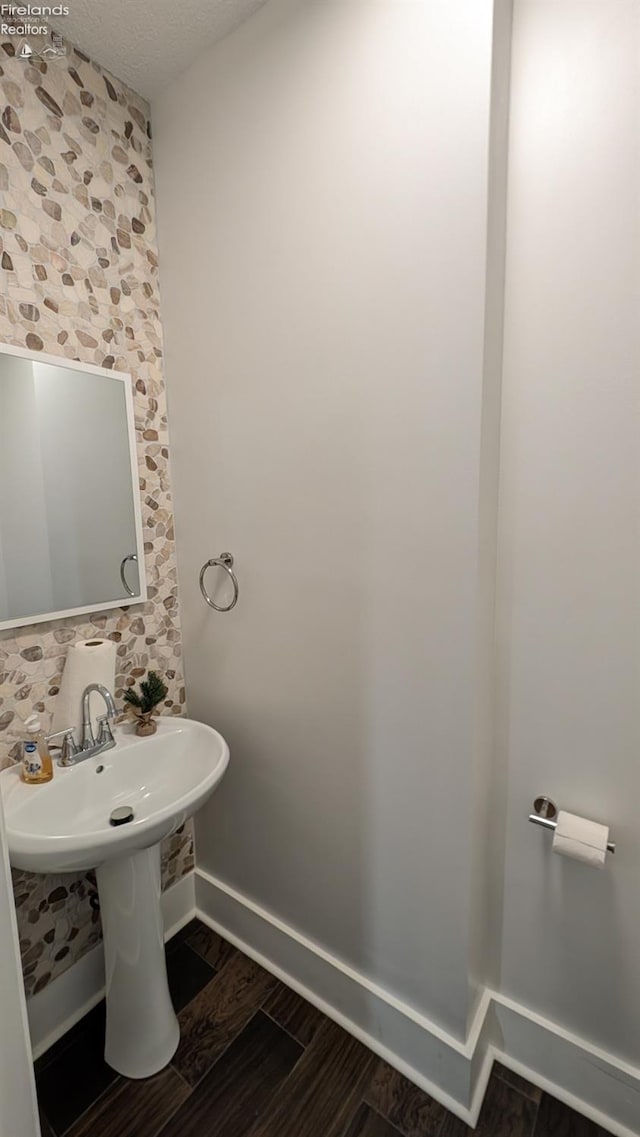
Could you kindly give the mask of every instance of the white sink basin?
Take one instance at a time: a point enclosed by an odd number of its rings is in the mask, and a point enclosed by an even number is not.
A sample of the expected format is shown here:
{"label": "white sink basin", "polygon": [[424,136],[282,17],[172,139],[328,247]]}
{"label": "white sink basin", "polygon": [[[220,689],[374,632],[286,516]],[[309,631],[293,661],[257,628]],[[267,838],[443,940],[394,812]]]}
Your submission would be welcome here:
{"label": "white sink basin", "polygon": [[[52,873],[90,869],[135,850],[151,847],[176,830],[203,804],[225,772],[229,757],[228,745],[217,731],[194,720],[159,718],[157,733],[149,738],[136,738],[133,725],[114,728],[116,748],[67,768],[56,766],[53,781],[40,786],[25,785],[16,766],[0,775],[11,864],[18,868],[35,872]],[[131,806],[135,815],[133,821],[117,827],[110,826],[110,813],[119,806]]]}
{"label": "white sink basin", "polygon": [[[38,872],[62,872],[96,868],[104,941],[107,1014],[105,1060],[128,1078],[148,1078],[168,1064],[179,1043],[179,1026],[168,991],[161,906],[160,841],[174,831],[201,806],[223,776],[229,760],[228,744],[216,730],[194,720],[159,718],[157,734],[147,738],[136,738],[133,726],[115,727],[116,747],[65,769],[56,765],[53,781],[40,786],[24,785],[16,768],[0,773],[0,791],[4,807],[10,860],[15,867]],[[125,805],[133,810],[133,819],[114,828],[109,822],[111,811]]]}

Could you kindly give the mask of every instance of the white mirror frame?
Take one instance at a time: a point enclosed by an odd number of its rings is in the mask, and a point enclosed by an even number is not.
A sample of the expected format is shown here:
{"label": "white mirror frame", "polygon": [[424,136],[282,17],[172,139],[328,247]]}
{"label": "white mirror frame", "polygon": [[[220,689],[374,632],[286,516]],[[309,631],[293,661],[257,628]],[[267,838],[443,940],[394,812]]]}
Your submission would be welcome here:
{"label": "white mirror frame", "polygon": [[47,363],[57,367],[64,367],[94,375],[121,381],[124,385],[131,476],[133,495],[139,592],[130,597],[117,598],[104,602],[8,620],[0,620],[0,630],[29,626],[33,624],[74,616],[126,607],[146,601],[147,591],[138,467],[133,406],[131,374],[104,368],[61,356],[37,352],[0,342],[0,354],[6,354],[36,362]]}

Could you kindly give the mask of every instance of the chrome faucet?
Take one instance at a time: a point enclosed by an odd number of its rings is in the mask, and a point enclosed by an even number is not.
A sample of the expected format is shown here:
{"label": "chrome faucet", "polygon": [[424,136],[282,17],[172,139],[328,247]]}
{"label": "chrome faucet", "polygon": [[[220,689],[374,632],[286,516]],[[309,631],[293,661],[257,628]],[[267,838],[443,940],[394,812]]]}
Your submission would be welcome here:
{"label": "chrome faucet", "polygon": [[[89,750],[108,741],[114,744],[110,724],[110,720],[114,718],[116,714],[115,704],[112,695],[106,687],[99,683],[92,683],[85,688],[82,699],[83,727],[81,746],[82,751]],[[107,715],[98,716],[99,732],[98,741],[94,738],[91,721],[90,708],[90,697],[93,692],[100,694],[104,700],[107,710]]]}
{"label": "chrome faucet", "polygon": [[[117,713],[112,695],[104,685],[97,683],[91,683],[84,689],[82,700],[83,723],[81,743],[77,744],[74,738],[73,728],[55,733],[63,736],[62,753],[58,763],[62,766],[71,766],[113,748],[116,744],[111,727],[111,722]],[[94,737],[91,721],[90,706],[90,695],[95,692],[100,694],[105,702],[107,713],[98,717],[98,739]],[[48,736],[49,739],[55,736]]]}

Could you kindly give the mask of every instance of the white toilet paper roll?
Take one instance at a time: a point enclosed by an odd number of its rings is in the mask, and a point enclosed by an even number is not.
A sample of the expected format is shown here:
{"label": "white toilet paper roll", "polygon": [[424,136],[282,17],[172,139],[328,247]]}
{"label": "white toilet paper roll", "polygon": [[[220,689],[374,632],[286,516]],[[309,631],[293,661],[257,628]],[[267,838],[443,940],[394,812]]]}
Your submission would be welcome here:
{"label": "white toilet paper roll", "polygon": [[605,864],[609,834],[608,827],[564,811],[559,811],[553,839],[553,851],[561,855],[576,859],[596,868],[602,868]]}
{"label": "white toilet paper roll", "polygon": [[[55,701],[51,730],[56,731],[68,728],[74,728],[78,742],[82,726],[82,697],[85,687],[91,683],[102,683],[113,695],[115,686],[116,645],[114,641],[96,638],[78,642],[69,646],[61,681],[60,690]],[[94,693],[91,697],[90,708],[93,727],[95,732],[97,715],[105,713],[104,701]]]}

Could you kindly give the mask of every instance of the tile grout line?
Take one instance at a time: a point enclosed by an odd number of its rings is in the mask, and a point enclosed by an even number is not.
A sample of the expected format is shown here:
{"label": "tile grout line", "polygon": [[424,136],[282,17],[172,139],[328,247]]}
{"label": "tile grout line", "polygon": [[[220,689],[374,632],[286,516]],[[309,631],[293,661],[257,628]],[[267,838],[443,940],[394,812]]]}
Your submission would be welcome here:
{"label": "tile grout line", "polygon": [[543,1098],[544,1096],[544,1091],[543,1091],[540,1098],[539,1102],[535,1103],[536,1107],[535,1114],[531,1131],[530,1137],[536,1137],[538,1126],[539,1116]]}
{"label": "tile grout line", "polygon": [[190,1099],[193,1092],[186,1081],[172,1065],[171,1070],[183,1081],[188,1088],[189,1092],[182,1102],[177,1103],[175,1107],[169,1115],[163,1121],[159,1129],[152,1135],[146,1134],[145,1137],[161,1137],[162,1132],[166,1129],[167,1125],[171,1122],[179,1111]]}
{"label": "tile grout line", "polygon": [[[335,1025],[328,1017],[322,1024],[307,1047],[295,1040],[301,1048],[302,1052],[297,1060],[278,1086],[278,1092],[285,1096],[289,1083],[297,1072],[300,1064],[309,1054],[313,1054],[314,1045],[320,1047],[320,1042],[325,1026],[328,1030]],[[260,1133],[263,1118],[259,1116],[254,1119],[245,1137],[253,1137],[257,1132],[257,1137],[272,1137],[272,1131]],[[359,1105],[357,1105],[341,1133],[337,1137],[346,1137],[346,1133],[356,1114]],[[376,1055],[369,1051],[372,1059],[377,1059]],[[287,1028],[282,1028],[288,1034]],[[318,1137],[324,1136],[318,1133]],[[403,1137],[400,1133],[397,1137]]]}
{"label": "tile grout line", "polygon": [[[198,948],[196,945],[190,942],[193,931],[189,937],[185,936],[183,942],[201,959],[211,967],[217,974],[223,970],[238,951],[237,949],[221,936],[217,937],[226,945],[233,949],[232,956],[223,963],[222,967],[218,967],[216,964],[212,964]],[[212,934],[212,929],[211,929],[196,918],[199,927]]]}
{"label": "tile grout line", "polygon": [[[494,1077],[505,1085],[530,1101],[539,1108],[541,1099],[537,1100],[525,1091],[512,1083],[500,1073],[496,1071],[495,1067],[499,1064],[497,1060],[494,1060],[490,1077]],[[534,1082],[529,1083],[535,1091],[537,1089],[542,1097],[543,1092],[540,1087],[536,1086]]]}
{"label": "tile grout line", "polygon": [[[285,1026],[276,1019],[271,1012],[266,1010],[263,1003],[258,1008],[258,1012],[262,1013],[279,1029],[283,1031],[290,1039],[298,1044],[301,1048],[303,1053],[305,1053],[310,1043],[304,1044]],[[312,1042],[313,1038],[309,1041]]]}
{"label": "tile grout line", "polygon": [[[187,1104],[200,1087],[202,1083],[215,1068],[229,1049],[251,1025],[257,1015],[262,1014],[285,1034],[292,1039],[300,1049],[301,1053],[294,1064],[294,1069],[305,1052],[305,1047],[276,1022],[263,1009],[262,1005],[258,1003],[247,1021],[227,1044],[227,1045],[199,1080],[195,1087],[191,1087],[184,1077],[180,1076],[190,1090],[189,1094],[163,1123],[161,1129],[150,1137],[161,1137],[167,1127],[176,1117]],[[288,1073],[271,1092],[271,1096],[277,1092],[288,1076]],[[251,1127],[257,1122],[259,1114],[251,1120]],[[266,998],[273,992],[269,992],[265,997]]]}
{"label": "tile grout line", "polygon": [[122,1089],[127,1084],[127,1080],[121,1075],[116,1073],[116,1078],[106,1086],[72,1122],[63,1130],[59,1132],[47,1116],[47,1120],[56,1137],[64,1137],[71,1132],[74,1127],[80,1124],[83,1118],[110,1093],[114,1092],[114,1097],[118,1095]]}
{"label": "tile grout line", "polygon": [[[206,957],[195,945],[190,942],[187,937],[183,942],[197,957],[208,965],[214,972],[213,978],[218,975],[223,973],[227,966],[232,962],[234,954],[243,954],[238,952],[237,949],[233,948],[233,954],[220,966],[211,963]],[[202,925],[205,929],[207,925]],[[229,941],[222,941],[226,943]],[[234,945],[228,945],[231,947]]]}
{"label": "tile grout line", "polygon": [[[494,1077],[513,1092],[517,1094],[526,1102],[530,1102],[534,1107],[534,1113],[531,1128],[528,1137],[536,1137],[536,1133],[540,1109],[545,1091],[540,1091],[541,1095],[538,1101],[523,1090],[519,1089],[498,1073],[494,1073],[496,1062],[492,1068],[491,1077]],[[533,1083],[529,1083],[535,1089],[541,1089]]]}
{"label": "tile grout line", "polygon": [[178,1077],[184,1084],[188,1089],[190,1094],[194,1091],[182,1074],[171,1062],[167,1068],[170,1068]]}
{"label": "tile grout line", "polygon": [[[230,1038],[225,1046],[215,1059],[194,1085],[192,1086],[183,1075],[180,1075],[187,1085],[189,1085],[192,1093],[200,1086],[203,1081],[214,1068],[230,1047],[255,1018],[257,1014],[263,1012],[263,1004],[266,1000],[274,992],[270,989],[264,996],[261,1002],[257,1004],[249,1016],[247,1020],[232,1038]],[[233,955],[223,965],[219,970],[214,968],[214,974],[208,982],[193,998],[180,1012],[185,1010],[194,1002],[201,997],[210,985],[218,976],[223,974],[226,969],[233,961]],[[171,1061],[170,1065],[177,1073],[180,1073]],[[198,952],[196,952],[200,958],[204,959],[204,962],[209,962]],[[303,1054],[306,1048],[302,1047]],[[214,967],[210,963],[209,966]],[[195,951],[197,949],[191,948]],[[274,1024],[279,1026],[281,1024]]]}
{"label": "tile grout line", "polygon": [[358,1112],[363,1105],[388,1126],[399,1137],[407,1137],[406,1133],[402,1130],[386,1116],[363,1098],[356,1106],[352,1115],[339,1137],[347,1137],[348,1132]]}
{"label": "tile grout line", "polygon": [[[184,1010],[202,994],[218,975],[222,974],[229,964],[232,962],[233,956],[226,960],[220,968],[210,963],[204,954],[197,948],[195,944],[190,943],[190,937],[185,937],[183,942],[201,959],[213,969],[214,974],[208,982],[193,998],[182,1010]],[[274,1018],[269,1012],[264,1009],[264,1005],[274,993],[274,989],[266,991],[263,996],[262,1001],[258,1003],[253,1014],[252,1013],[244,1027],[248,1026],[258,1012],[262,1011],[277,1027],[281,1029],[294,1041],[302,1047],[303,1053],[307,1047],[299,1041],[291,1032]],[[209,1069],[212,1069],[222,1055],[235,1039],[234,1037],[228,1044]],[[207,931],[210,931],[207,926],[198,921],[199,925]],[[224,940],[223,937],[219,937],[223,943],[228,944],[228,941]],[[198,1085],[207,1074],[203,1074],[197,1085]],[[239,950],[234,948],[233,952],[234,956]],[[242,1032],[243,1027],[235,1037],[237,1038]],[[287,985],[281,984],[287,990],[291,990],[285,986]],[[276,983],[281,982],[276,979]]]}
{"label": "tile grout line", "polygon": [[218,968],[213,964],[209,963],[209,962],[204,955],[194,944],[190,942],[190,937],[185,937],[182,942],[187,946],[202,960],[214,969],[214,971],[218,972]]}
{"label": "tile grout line", "polygon": [[[204,1080],[208,1076],[228,1050],[253,1020],[257,1014],[261,1012],[261,1007],[258,1006],[255,1010],[249,1017],[247,1021],[227,1043],[224,1048],[217,1056],[208,1068],[203,1073],[193,1087],[181,1074],[182,1079],[190,1086],[192,1094],[198,1089]],[[172,1062],[171,1067],[178,1074],[179,1072]],[[202,988],[203,991],[207,988]]]}

